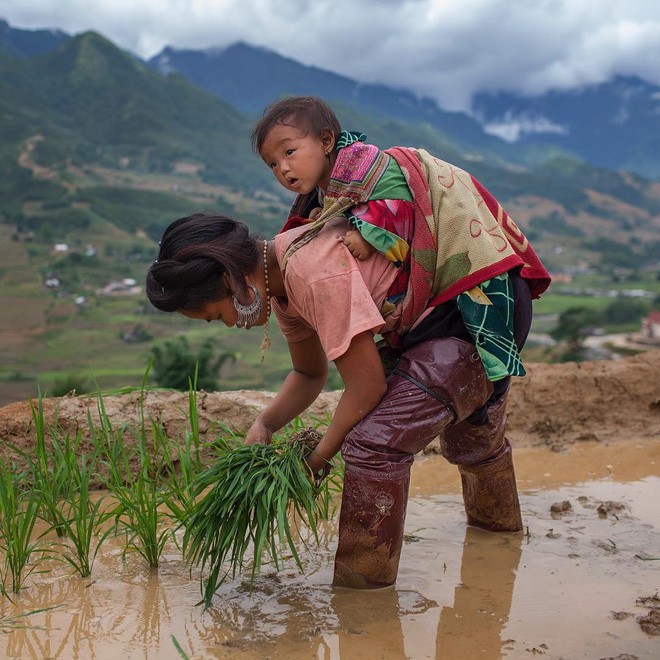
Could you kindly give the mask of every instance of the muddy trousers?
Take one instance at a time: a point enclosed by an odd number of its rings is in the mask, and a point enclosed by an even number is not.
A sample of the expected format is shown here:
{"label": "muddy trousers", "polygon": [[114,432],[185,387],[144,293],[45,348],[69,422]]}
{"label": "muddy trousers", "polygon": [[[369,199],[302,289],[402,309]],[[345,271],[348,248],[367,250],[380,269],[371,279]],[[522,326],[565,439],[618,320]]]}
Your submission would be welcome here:
{"label": "muddy trousers", "polygon": [[[522,529],[510,449],[504,437],[506,395],[498,400],[500,415],[489,416],[485,425],[475,426],[465,421],[489,400],[492,390],[475,347],[459,338],[431,339],[415,346],[404,353],[388,380],[388,390],[378,406],[349,433],[341,449],[346,468],[339,524],[339,540],[335,560],[334,585],[355,588],[376,588],[391,585],[396,581],[402,544],[411,467],[415,455],[435,438],[441,435],[443,456],[459,466],[462,476],[468,523],[488,528],[493,517],[492,529]],[[446,441],[444,437],[450,428],[456,431]]]}

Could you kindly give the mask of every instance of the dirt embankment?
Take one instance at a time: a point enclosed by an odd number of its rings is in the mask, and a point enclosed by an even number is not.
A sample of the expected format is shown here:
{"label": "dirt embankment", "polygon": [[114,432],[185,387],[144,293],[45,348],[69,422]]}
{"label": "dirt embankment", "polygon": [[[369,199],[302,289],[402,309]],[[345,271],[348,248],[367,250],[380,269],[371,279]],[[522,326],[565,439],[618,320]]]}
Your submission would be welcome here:
{"label": "dirt embankment", "polygon": [[[660,437],[660,349],[620,360],[557,364],[529,364],[526,378],[514,379],[509,404],[509,437],[515,446],[546,445],[555,449],[583,440],[610,442]],[[240,434],[246,430],[263,407],[275,396],[272,392],[242,391],[198,393],[199,431],[203,437],[217,434],[221,422]],[[88,413],[97,426],[99,420],[96,397],[67,397],[43,400],[46,425],[53,427],[56,423],[62,432],[74,435],[80,430],[85,440],[89,440]],[[143,405],[145,420],[159,420],[170,438],[181,438],[189,427],[188,394],[173,392],[147,392]],[[35,441],[35,430],[29,402],[24,401],[0,407],[0,440],[10,442],[29,451]],[[130,394],[107,396],[103,400],[106,413],[115,428],[137,428],[140,420],[140,392]],[[308,412],[308,417],[322,419],[332,413],[340,396],[339,391],[322,394]]]}

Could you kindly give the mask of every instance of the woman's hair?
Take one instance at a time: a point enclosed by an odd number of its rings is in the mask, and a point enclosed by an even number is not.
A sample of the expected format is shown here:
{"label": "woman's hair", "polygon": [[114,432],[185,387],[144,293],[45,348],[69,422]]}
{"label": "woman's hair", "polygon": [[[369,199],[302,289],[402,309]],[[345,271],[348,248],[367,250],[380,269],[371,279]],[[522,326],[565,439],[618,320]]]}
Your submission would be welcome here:
{"label": "woman's hair", "polygon": [[269,132],[278,124],[292,125],[308,133],[310,132],[320,137],[323,131],[327,130],[331,131],[336,142],[342,130],[339,120],[330,106],[320,98],[309,96],[292,96],[273,103],[266,107],[261,118],[254,127],[251,133],[251,142],[254,152],[259,154]]}
{"label": "woman's hair", "polygon": [[146,291],[148,299],[159,310],[168,312],[179,311],[196,311],[209,302],[214,302],[228,296],[244,287],[245,276],[254,272],[258,265],[259,253],[257,242],[261,237],[251,233],[245,224],[224,216],[205,213],[198,213],[173,221],[166,229],[161,240],[158,258],[149,268],[146,281]]}

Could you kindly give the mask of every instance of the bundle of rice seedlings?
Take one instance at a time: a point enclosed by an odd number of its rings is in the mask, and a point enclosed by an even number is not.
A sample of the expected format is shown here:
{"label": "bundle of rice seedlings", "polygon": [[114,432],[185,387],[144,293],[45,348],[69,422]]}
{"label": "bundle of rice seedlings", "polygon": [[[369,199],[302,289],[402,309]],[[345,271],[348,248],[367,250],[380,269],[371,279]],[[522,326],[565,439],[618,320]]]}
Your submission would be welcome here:
{"label": "bundle of rice seedlings", "polygon": [[209,573],[202,583],[203,603],[209,608],[215,592],[228,576],[235,577],[244,567],[248,550],[252,547],[251,582],[258,573],[266,550],[277,569],[283,556],[282,548],[287,548],[302,571],[302,564],[296,546],[296,540],[302,540],[299,531],[291,526],[292,514],[311,530],[318,543],[317,522],[328,514],[329,488],[319,489],[311,479],[304,459],[322,436],[311,427],[289,438],[275,439],[268,445],[242,445],[221,451],[216,463],[198,475],[194,486],[197,495],[211,487],[188,511],[184,519],[183,552],[185,560]]}

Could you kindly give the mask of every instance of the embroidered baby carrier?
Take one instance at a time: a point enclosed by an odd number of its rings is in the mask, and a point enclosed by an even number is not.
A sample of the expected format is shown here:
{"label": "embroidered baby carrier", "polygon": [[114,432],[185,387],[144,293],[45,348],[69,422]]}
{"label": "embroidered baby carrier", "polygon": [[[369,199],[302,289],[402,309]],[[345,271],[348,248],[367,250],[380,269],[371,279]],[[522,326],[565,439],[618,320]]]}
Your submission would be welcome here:
{"label": "embroidered baby carrier", "polygon": [[[401,168],[412,195],[414,207],[414,223],[396,232],[409,246],[408,276],[398,327],[385,337],[391,345],[397,346],[423,312],[455,297],[467,329],[473,337],[490,380],[498,380],[508,375],[525,375],[512,334],[513,297],[507,271],[519,267],[521,276],[528,282],[534,299],[549,287],[550,277],[523,233],[484,186],[467,172],[420,149],[396,147],[383,151],[372,145],[356,142],[340,149],[325,196],[322,213],[289,247],[284,256],[283,269],[292,253],[314,238],[328,220],[368,200],[392,158]],[[298,196],[288,217],[299,215],[310,203],[309,196]]]}

